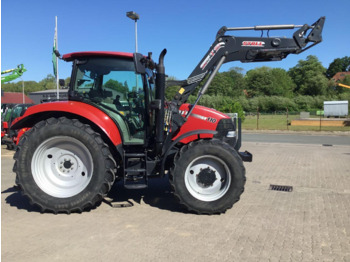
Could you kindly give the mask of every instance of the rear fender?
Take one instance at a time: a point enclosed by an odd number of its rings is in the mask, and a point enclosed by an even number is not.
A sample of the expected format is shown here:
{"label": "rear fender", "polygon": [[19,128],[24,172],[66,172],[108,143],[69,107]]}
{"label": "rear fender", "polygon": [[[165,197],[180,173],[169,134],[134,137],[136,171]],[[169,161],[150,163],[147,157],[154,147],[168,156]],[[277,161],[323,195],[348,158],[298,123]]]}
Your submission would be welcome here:
{"label": "rear fender", "polygon": [[84,122],[84,123],[88,123],[100,129],[111,142],[116,146],[122,144],[122,138],[118,128],[112,119],[105,113],[99,109],[91,105],[85,103],[74,101],[61,101],[59,102],[53,102],[36,105],[31,107],[27,109],[24,115],[16,119],[13,123],[11,127],[12,129],[29,128],[33,127],[37,122],[53,117],[60,117],[65,116],[71,118],[76,118]]}

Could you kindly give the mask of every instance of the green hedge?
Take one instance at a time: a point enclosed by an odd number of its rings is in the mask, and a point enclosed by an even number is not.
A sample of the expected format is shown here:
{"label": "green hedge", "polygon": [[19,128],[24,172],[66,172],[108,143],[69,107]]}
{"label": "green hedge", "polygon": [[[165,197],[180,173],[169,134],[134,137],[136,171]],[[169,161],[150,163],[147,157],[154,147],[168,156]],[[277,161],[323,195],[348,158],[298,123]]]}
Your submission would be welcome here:
{"label": "green hedge", "polygon": [[[233,107],[234,109],[234,104],[238,102],[237,107],[241,106],[244,111],[249,112],[256,112],[258,107],[260,112],[264,112],[287,111],[287,107],[289,112],[296,112],[305,111],[310,112],[324,109],[323,108],[323,101],[342,100],[346,100],[350,101],[350,93],[344,93],[337,96],[306,96],[298,95],[293,98],[289,98],[278,96],[259,96],[251,98],[247,98],[243,96],[234,98],[219,95],[215,96],[204,95],[199,102],[199,104],[210,108],[214,108],[220,111],[227,113],[232,113]],[[188,103],[194,103],[196,97],[190,96]]]}

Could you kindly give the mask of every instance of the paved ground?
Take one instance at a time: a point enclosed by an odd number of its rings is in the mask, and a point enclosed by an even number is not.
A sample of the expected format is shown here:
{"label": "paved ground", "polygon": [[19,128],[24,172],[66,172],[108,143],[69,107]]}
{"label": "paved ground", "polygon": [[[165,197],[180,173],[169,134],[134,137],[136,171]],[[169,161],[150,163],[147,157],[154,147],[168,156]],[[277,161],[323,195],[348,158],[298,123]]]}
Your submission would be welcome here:
{"label": "paved ground", "polygon": [[254,133],[247,131],[249,132],[244,132],[242,137],[243,141],[252,142],[260,142],[283,143],[307,144],[324,145],[322,144],[332,145],[345,145],[350,146],[350,134],[341,136],[332,134],[326,135],[322,135],[318,132],[308,133],[310,134],[304,133],[287,132],[283,133]]}
{"label": "paved ground", "polygon": [[[350,261],[350,146],[330,146],[251,142],[246,142],[243,147],[254,154],[254,162],[245,164],[247,171],[247,180],[246,189],[240,201],[224,215],[201,216],[188,213],[179,207],[171,194],[166,180],[154,181],[147,191],[126,191],[119,187],[115,188],[118,193],[110,196],[117,200],[129,200],[135,205],[127,208],[113,208],[105,203],[88,213],[66,215],[40,214],[37,209],[30,206],[13,187],[14,182],[12,153],[2,147],[1,201],[2,205],[2,261],[9,261],[250,261]],[[269,190],[269,184],[289,185],[294,187],[293,192],[281,192]]]}

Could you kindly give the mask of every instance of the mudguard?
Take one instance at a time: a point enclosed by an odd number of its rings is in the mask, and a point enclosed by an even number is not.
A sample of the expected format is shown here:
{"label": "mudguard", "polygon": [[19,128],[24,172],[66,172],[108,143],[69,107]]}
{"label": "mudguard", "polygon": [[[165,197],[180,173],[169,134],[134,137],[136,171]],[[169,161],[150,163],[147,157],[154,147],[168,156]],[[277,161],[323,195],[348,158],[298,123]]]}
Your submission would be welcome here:
{"label": "mudguard", "polygon": [[31,107],[27,109],[24,115],[16,119],[13,123],[11,127],[12,129],[29,128],[33,126],[38,122],[44,119],[54,116],[64,116],[67,114],[78,116],[80,118],[84,118],[98,126],[102,130],[115,146],[116,146],[122,143],[121,135],[118,128],[112,119],[105,113],[99,109],[91,105],[84,103],[76,101],[60,101],[58,102],[53,102],[36,105]]}

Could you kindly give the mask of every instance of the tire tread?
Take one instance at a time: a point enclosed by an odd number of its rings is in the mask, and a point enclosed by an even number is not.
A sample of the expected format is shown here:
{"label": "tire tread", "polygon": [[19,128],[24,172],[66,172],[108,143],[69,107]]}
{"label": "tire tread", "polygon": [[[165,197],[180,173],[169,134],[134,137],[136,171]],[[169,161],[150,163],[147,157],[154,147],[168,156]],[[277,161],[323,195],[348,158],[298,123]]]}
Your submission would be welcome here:
{"label": "tire tread", "polygon": [[[39,122],[31,129],[24,133],[18,145],[14,158],[15,161],[13,170],[16,174],[16,182],[20,188],[23,196],[29,199],[30,204],[38,206],[42,212],[51,212],[55,214],[60,213],[65,213],[69,214],[75,212],[80,213],[84,211],[89,211],[98,205],[107,194],[111,188],[115,180],[115,171],[116,163],[109,149],[108,145],[104,142],[99,133],[95,132],[89,125],[83,124],[78,119],[71,119],[64,117],[57,118],[51,118]],[[36,131],[51,125],[58,125],[62,124],[74,126],[80,129],[82,129],[91,136],[98,145],[106,163],[105,169],[104,180],[99,189],[92,198],[79,206],[63,207],[52,208],[36,202],[32,198],[29,193],[24,190],[23,183],[20,172],[18,167],[18,163],[21,157],[20,151],[26,146],[26,142],[32,134],[34,137]]]}

